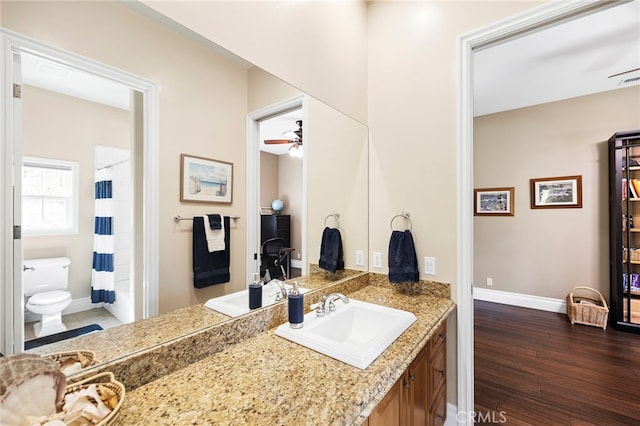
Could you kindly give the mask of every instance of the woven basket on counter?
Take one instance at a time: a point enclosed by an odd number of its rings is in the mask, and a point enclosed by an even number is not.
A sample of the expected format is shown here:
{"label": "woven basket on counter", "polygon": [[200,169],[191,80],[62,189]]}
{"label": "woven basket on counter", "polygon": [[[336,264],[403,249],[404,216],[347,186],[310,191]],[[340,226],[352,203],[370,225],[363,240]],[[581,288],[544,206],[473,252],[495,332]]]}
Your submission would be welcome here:
{"label": "woven basket on counter", "polygon": [[[589,287],[574,287],[567,296],[566,306],[567,310],[567,314],[572,324],[576,323],[600,327],[606,330],[608,319],[609,309],[605,300],[600,292]],[[583,295],[588,292],[587,296]],[[581,295],[576,294],[581,293]]]}
{"label": "woven basket on counter", "polygon": [[67,386],[65,394],[69,394],[87,388],[92,384],[96,384],[98,393],[102,398],[104,395],[105,389],[112,392],[117,400],[114,407],[111,412],[97,423],[94,425],[104,426],[108,425],[114,421],[122,405],[125,395],[125,388],[123,384],[115,380],[113,373],[109,372],[103,372],[105,373],[100,373],[75,383],[69,384]]}

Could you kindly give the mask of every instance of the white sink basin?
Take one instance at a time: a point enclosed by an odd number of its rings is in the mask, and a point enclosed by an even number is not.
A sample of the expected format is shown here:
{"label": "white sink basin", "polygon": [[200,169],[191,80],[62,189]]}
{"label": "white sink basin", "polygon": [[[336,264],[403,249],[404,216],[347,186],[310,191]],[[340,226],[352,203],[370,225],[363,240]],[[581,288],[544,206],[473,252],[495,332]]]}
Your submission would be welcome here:
{"label": "white sink basin", "polygon": [[276,329],[275,334],[323,354],[361,369],[365,369],[417,319],[413,313],[351,299],[348,304],[344,304],[339,300],[335,301],[336,311],[323,317],[317,317],[314,310],[304,316],[304,326],[299,329],[292,329],[287,322]]}
{"label": "white sink basin", "polygon": [[[210,299],[205,304],[206,307],[226,315],[233,317],[239,316],[249,312],[249,301],[248,288],[241,291]],[[263,286],[262,293],[262,307],[273,305],[276,301],[276,297],[280,292],[279,287],[273,283],[268,283]],[[309,290],[300,287],[299,290],[302,294]],[[292,286],[285,283],[285,289],[290,290]]]}

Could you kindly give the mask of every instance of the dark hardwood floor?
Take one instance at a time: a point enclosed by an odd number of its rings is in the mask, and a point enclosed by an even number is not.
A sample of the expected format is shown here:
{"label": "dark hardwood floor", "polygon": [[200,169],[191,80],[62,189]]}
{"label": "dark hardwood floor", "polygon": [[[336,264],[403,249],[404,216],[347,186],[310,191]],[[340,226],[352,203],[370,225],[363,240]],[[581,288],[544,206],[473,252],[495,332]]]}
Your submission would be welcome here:
{"label": "dark hardwood floor", "polygon": [[577,324],[572,326],[566,315],[475,300],[475,406],[479,423],[500,423],[514,425],[640,425],[640,335],[620,332],[610,326],[605,329]]}

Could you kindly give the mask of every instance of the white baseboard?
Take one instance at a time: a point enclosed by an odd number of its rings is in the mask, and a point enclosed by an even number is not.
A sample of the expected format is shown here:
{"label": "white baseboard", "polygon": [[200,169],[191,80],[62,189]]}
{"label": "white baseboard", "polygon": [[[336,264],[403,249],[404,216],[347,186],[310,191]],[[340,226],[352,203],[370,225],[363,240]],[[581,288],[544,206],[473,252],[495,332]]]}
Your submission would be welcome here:
{"label": "white baseboard", "polygon": [[293,267],[301,269],[302,267],[302,262],[303,261],[299,260],[292,259],[291,262],[291,267]]}
{"label": "white baseboard", "polygon": [[458,414],[457,406],[451,403],[447,403],[447,416],[446,420],[444,424],[445,426],[449,426],[458,425],[457,412]]}
{"label": "white baseboard", "polygon": [[473,299],[529,308],[558,313],[566,313],[566,301],[562,299],[515,293],[489,289],[473,287]]}
{"label": "white baseboard", "polygon": [[[102,303],[95,304],[91,303],[91,297],[84,297],[86,298],[73,299],[71,303],[68,307],[64,309],[62,313],[63,315],[75,313],[97,308],[102,306]],[[40,320],[40,315],[35,314],[25,309],[25,323],[33,322]]]}

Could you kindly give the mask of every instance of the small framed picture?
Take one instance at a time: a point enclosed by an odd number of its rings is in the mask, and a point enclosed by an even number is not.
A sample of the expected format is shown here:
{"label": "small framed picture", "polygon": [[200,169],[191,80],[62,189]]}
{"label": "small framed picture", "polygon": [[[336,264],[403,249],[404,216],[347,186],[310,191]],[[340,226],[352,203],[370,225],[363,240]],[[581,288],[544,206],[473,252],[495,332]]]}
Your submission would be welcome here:
{"label": "small framed picture", "polygon": [[474,215],[479,216],[514,216],[514,187],[506,187],[504,188],[478,188],[474,189]]}
{"label": "small framed picture", "polygon": [[530,179],[531,209],[560,208],[582,208],[582,175],[568,176]]}
{"label": "small framed picture", "polygon": [[260,214],[263,215],[269,215],[273,214],[273,211],[271,207],[260,207]]}
{"label": "small framed picture", "polygon": [[233,164],[228,162],[183,154],[181,154],[181,166],[180,171],[181,185],[180,202],[197,202],[220,203],[232,204],[233,176]]}

